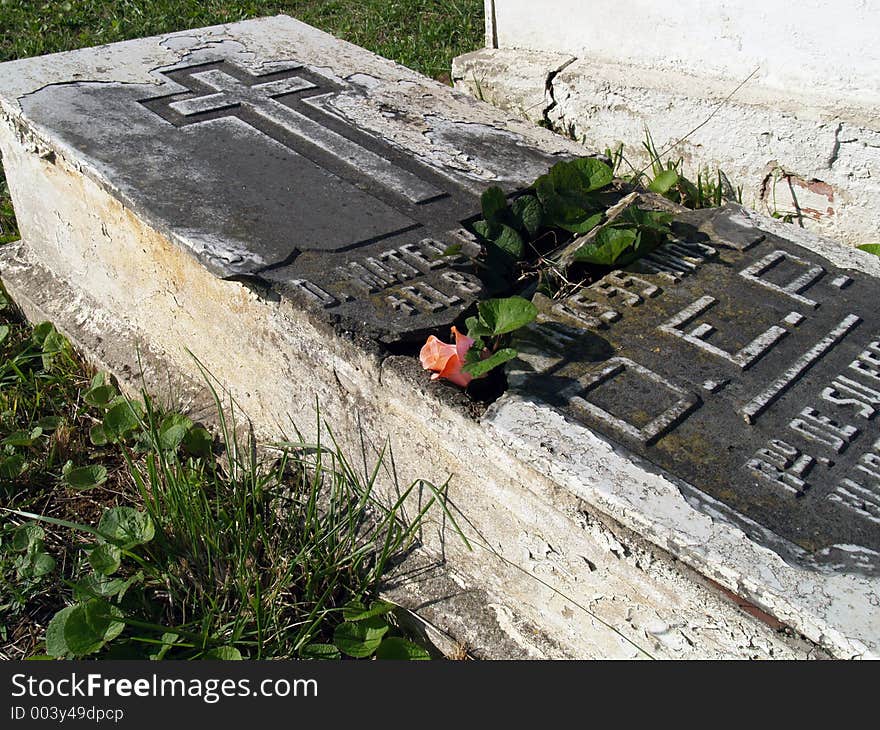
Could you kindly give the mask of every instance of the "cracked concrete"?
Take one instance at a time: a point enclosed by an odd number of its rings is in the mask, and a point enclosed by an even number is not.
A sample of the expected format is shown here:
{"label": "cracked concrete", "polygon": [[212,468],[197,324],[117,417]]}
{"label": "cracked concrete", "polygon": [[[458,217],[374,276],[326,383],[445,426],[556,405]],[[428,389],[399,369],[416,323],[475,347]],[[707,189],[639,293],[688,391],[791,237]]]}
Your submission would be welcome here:
{"label": "cracked concrete", "polygon": [[[591,150],[614,149],[623,141],[628,162],[636,170],[650,163],[642,145],[647,127],[658,150],[667,148],[713,114],[712,119],[670,150],[669,159],[683,158],[686,172],[692,179],[700,168],[722,169],[735,186],[743,186],[742,203],[768,214],[791,214],[798,225],[851,244],[871,242],[876,238],[876,211],[880,203],[880,156],[877,146],[880,135],[875,108],[852,99],[838,102],[813,96],[807,91],[789,89],[785,94],[750,83],[725,101],[738,82],[669,69],[664,70],[563,53],[504,48],[480,50],[453,60],[453,81],[458,88],[573,138]],[[805,185],[776,187],[775,196],[766,192],[765,177],[775,167]],[[817,199],[813,185],[827,186],[829,193]]]}
{"label": "cracked concrete", "polygon": [[[566,419],[547,405],[507,394],[492,407],[483,420],[519,458],[566,486],[604,514],[614,515],[622,524],[673,554],[702,574],[746,597],[784,623],[796,629],[839,656],[850,658],[875,658],[880,656],[877,640],[878,620],[876,605],[880,582],[877,577],[812,570],[794,565],[760,544],[721,516],[685,496],[687,491],[683,484],[673,482],[580,425]],[[545,447],[552,442],[552,452]]]}

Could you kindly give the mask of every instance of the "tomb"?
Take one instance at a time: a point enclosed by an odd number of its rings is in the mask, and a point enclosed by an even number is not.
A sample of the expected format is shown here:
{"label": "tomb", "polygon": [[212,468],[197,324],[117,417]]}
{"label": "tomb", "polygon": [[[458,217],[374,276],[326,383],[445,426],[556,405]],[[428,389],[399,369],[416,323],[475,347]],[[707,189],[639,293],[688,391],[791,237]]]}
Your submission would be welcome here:
{"label": "tomb", "polygon": [[[880,344],[870,304],[880,266],[868,255],[815,239],[735,207],[677,216],[674,241],[560,302],[535,297],[542,315],[520,338],[520,358],[508,366],[509,390],[486,409],[445,383],[431,383],[414,355],[427,333],[445,336],[485,292],[467,258],[479,246],[467,228],[479,213],[479,193],[492,184],[511,194],[581,147],[283,15],[0,65],[0,147],[24,240],[0,250],[0,273],[12,296],[32,319],[51,319],[95,362],[135,388],[141,379],[184,400],[203,389],[203,367],[233,396],[264,438],[314,431],[316,402],[344,449],[394,450],[386,488],[423,479],[443,487],[467,544],[438,512],[421,535],[425,555],[444,559],[444,600],[428,600],[417,579],[400,589],[430,622],[471,642],[490,640],[510,657],[742,657],[873,656],[880,651],[877,481],[880,470]],[[487,625],[481,634],[468,617],[475,611]],[[462,256],[443,255],[456,244]]]}
{"label": "tomb", "polygon": [[728,198],[739,187],[742,201],[754,209],[790,218],[805,228],[853,245],[875,242],[880,191],[880,130],[876,111],[880,98],[880,54],[874,41],[880,20],[877,8],[854,0],[838,2],[832,15],[824,5],[799,6],[797,14],[785,0],[767,0],[758,7],[749,0],[733,0],[722,5],[680,3],[670,6],[623,0],[545,0],[485,0],[486,47],[454,59],[452,76],[456,87],[580,140],[588,150],[604,150],[624,143],[626,159],[637,169],[651,165],[645,146],[647,128],[657,150],[671,149],[669,159],[683,158],[685,174],[695,180],[699,168],[714,183],[718,167],[729,179]]}

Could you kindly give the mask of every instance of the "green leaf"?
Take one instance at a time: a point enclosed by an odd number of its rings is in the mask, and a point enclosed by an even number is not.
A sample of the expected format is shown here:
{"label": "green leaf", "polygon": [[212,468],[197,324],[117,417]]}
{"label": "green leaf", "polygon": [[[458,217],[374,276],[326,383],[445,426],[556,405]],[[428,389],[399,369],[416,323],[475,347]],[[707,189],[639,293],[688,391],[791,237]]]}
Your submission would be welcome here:
{"label": "green leaf", "polygon": [[109,441],[105,430],[103,424],[96,424],[89,429],[89,436],[90,442],[95,446],[105,446]]}
{"label": "green leaf", "polygon": [[484,220],[473,222],[473,230],[484,239],[488,241],[492,241],[492,232],[493,230],[489,223]]}
{"label": "green leaf", "polygon": [[107,480],[107,469],[101,465],[86,466],[73,468],[66,472],[62,478],[65,483],[72,488],[78,490],[84,490],[93,488],[102,484]]}
{"label": "green leaf", "polygon": [[94,570],[98,573],[105,576],[110,576],[119,569],[121,561],[121,552],[118,546],[108,543],[104,543],[96,546],[89,552],[89,562]]}
{"label": "green leaf", "polygon": [[14,532],[12,544],[14,550],[21,552],[27,551],[31,546],[42,542],[45,538],[45,531],[38,525],[30,523],[19,526]]}
{"label": "green leaf", "polygon": [[5,445],[9,445],[15,447],[30,447],[38,437],[42,435],[42,429],[38,427],[30,431],[21,430],[10,433],[2,442]]}
{"label": "green leaf", "polygon": [[98,526],[98,531],[105,539],[126,550],[138,545],[146,543],[153,539],[155,532],[153,523],[149,515],[127,506],[121,506],[108,509],[103,515]]}
{"label": "green leaf", "polygon": [[54,362],[55,356],[62,352],[67,346],[67,342],[66,338],[53,328],[44,338],[42,344],[42,363],[44,370],[50,370]]}
{"label": "green leaf", "polygon": [[13,454],[0,460],[0,479],[12,480],[18,477],[24,469],[25,463],[24,457],[20,454]]}
{"label": "green leaf", "polygon": [[496,299],[491,299],[479,302],[478,309],[481,323],[488,329],[492,336],[497,336],[514,331],[532,322],[537,316],[538,310],[530,301],[518,296],[513,296],[508,298]]}
{"label": "green leaf", "polygon": [[304,659],[321,660],[336,660],[341,659],[341,654],[338,648],[332,644],[318,643],[313,643],[305,646],[300,650],[300,657]]}
{"label": "green leaf", "polygon": [[575,261],[610,266],[617,262],[627,250],[635,246],[639,238],[639,234],[634,228],[620,228],[606,227],[601,230],[593,240],[576,251],[573,257]]}
{"label": "green leaf", "polygon": [[594,228],[601,223],[604,217],[604,212],[599,212],[587,216],[579,222],[571,223],[562,227],[574,233],[583,234],[590,232]]}
{"label": "green leaf", "polygon": [[51,322],[46,322],[38,323],[34,328],[31,335],[31,339],[36,345],[41,346],[49,334],[54,331],[54,327]]}
{"label": "green leaf", "polygon": [[0,291],[0,311],[4,310],[8,307],[9,301],[7,297]]}
{"label": "green leaf", "polygon": [[395,606],[393,603],[382,601],[374,601],[368,609],[363,603],[357,601],[351,601],[343,607],[343,618],[347,621],[359,621],[378,616],[382,616],[394,610]]}
{"label": "green leaf", "polygon": [[68,646],[64,635],[67,622],[70,616],[75,610],[79,608],[79,604],[62,609],[55,614],[47,626],[46,635],[46,650],[48,654],[54,657],[63,658],[72,654]]}
{"label": "green leaf", "polygon": [[462,367],[462,371],[471,375],[475,378],[480,377],[484,375],[493,369],[517,357],[518,353],[515,349],[509,348],[503,348],[492,354],[490,357],[473,362],[467,363]]}
{"label": "green leaf", "polygon": [[507,209],[507,201],[504,192],[498,186],[494,186],[487,189],[481,196],[481,207],[484,220],[488,223],[490,227],[502,222],[502,219]]}
{"label": "green leaf", "polygon": [[380,644],[383,637],[390,627],[388,623],[379,615],[374,617],[354,622],[345,622],[337,626],[334,632],[334,644],[346,655],[356,658],[362,658],[370,656],[374,653]]}
{"label": "green leaf", "polygon": [[242,656],[239,650],[233,646],[222,646],[211,649],[203,655],[203,658],[209,659],[228,661],[238,661],[242,660]]}
{"label": "green leaf", "polygon": [[630,207],[623,212],[609,227],[630,227],[634,226],[642,230],[649,230],[654,231],[665,236],[670,232],[670,224],[674,218],[673,214],[660,211],[646,210],[634,207]]}
{"label": "green leaf", "polygon": [[130,401],[123,401],[117,403],[110,408],[105,415],[103,423],[104,431],[108,439],[112,441],[122,440],[131,432],[139,427],[141,415],[139,405]]}
{"label": "green leaf", "polygon": [[511,207],[513,216],[520,225],[533,238],[541,227],[543,218],[543,209],[537,197],[533,195],[523,195],[512,202]]}
{"label": "green leaf", "polygon": [[667,169],[656,176],[648,186],[649,191],[663,195],[671,188],[679,182],[679,176],[675,169]]}
{"label": "green leaf", "polygon": [[139,571],[127,579],[126,579],[118,591],[118,600],[121,600],[132,585],[143,582],[145,577],[143,571]]}
{"label": "green leaf", "polygon": [[47,416],[38,420],[37,425],[40,428],[44,431],[54,431],[62,424],[63,418],[59,416]]}
{"label": "green leaf", "polygon": [[104,408],[116,397],[117,393],[116,389],[111,385],[100,384],[90,388],[83,396],[84,403],[96,408]]}
{"label": "green leaf", "polygon": [[465,363],[473,363],[480,360],[486,347],[484,340],[480,337],[476,337],[473,344],[468,350],[465,355]]}
{"label": "green leaf", "polygon": [[423,648],[401,637],[388,637],[383,640],[376,651],[376,658],[380,660],[403,660],[407,661],[418,660],[431,660],[430,654]]}
{"label": "green leaf", "polygon": [[121,610],[101,599],[91,599],[85,602],[63,609],[54,616],[47,628],[46,640],[47,652],[55,657],[64,657],[68,656],[81,657],[98,651],[108,642],[119,636],[125,627]]}
{"label": "green leaf", "polygon": [[75,600],[88,600],[92,598],[99,597],[109,598],[115,596],[121,592],[128,582],[120,578],[111,578],[105,575],[93,573],[86,576],[85,578],[73,585],[73,595]]}
{"label": "green leaf", "polygon": [[35,529],[17,530],[13,540],[13,547],[24,554],[17,557],[14,562],[18,579],[38,579],[51,572],[55,566],[55,560],[45,551],[42,537],[45,535],[42,530],[34,525],[26,525],[25,528],[37,528]]}
{"label": "green leaf", "polygon": [[56,563],[55,559],[44,551],[34,551],[31,556],[30,575],[34,578],[39,578],[50,573],[54,570]]}
{"label": "green leaf", "polygon": [[500,224],[499,232],[492,240],[493,244],[514,259],[518,260],[522,257],[524,250],[524,243],[520,234],[513,228],[506,224]]}
{"label": "green leaf", "polygon": [[[493,333],[491,329],[486,325],[476,316],[466,318],[465,325],[467,336],[474,338],[478,338],[492,335]],[[470,349],[472,350],[476,348],[475,347]]]}
{"label": "green leaf", "polygon": [[164,418],[159,429],[159,444],[162,449],[169,451],[173,451],[177,449],[183,441],[189,431],[193,426],[192,421],[183,415],[175,413],[171,413]]}
{"label": "green leaf", "polygon": [[859,250],[879,256],[880,256],[880,243],[870,243],[868,244],[864,244],[857,246]]}
{"label": "green leaf", "polygon": [[610,185],[613,180],[613,171],[607,164],[598,159],[590,157],[585,157],[570,161],[561,161],[552,166],[547,175],[543,176],[536,181],[536,187],[542,179],[548,179],[557,190],[568,190],[579,193],[588,193],[598,191]]}
{"label": "green leaf", "polygon": [[554,165],[547,174],[538,178],[535,184],[537,195],[543,207],[547,223],[574,232],[584,233],[596,226],[601,219],[601,212],[605,207],[594,193],[610,185],[613,179],[613,171],[604,163],[593,158],[583,158],[578,160],[560,162]]}
{"label": "green leaf", "polygon": [[170,649],[174,647],[175,643],[179,637],[177,633],[166,632],[161,636],[162,645],[160,649],[154,653],[149,654],[149,659],[155,661],[162,660]]}
{"label": "green leaf", "polygon": [[213,440],[209,432],[204,428],[200,426],[195,426],[188,431],[185,436],[183,442],[183,447],[186,452],[192,456],[197,457],[206,457],[211,455],[213,443]]}
{"label": "green leaf", "polygon": [[10,332],[10,327],[6,325],[0,325],[0,345],[4,342],[8,336]]}

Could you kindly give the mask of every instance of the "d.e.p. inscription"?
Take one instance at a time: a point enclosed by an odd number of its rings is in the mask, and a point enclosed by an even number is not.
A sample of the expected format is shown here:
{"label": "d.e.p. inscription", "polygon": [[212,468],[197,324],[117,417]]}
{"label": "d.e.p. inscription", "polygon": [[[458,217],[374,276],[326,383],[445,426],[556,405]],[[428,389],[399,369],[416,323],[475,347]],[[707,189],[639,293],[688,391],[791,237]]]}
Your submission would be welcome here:
{"label": "d.e.p. inscription", "polygon": [[839,269],[823,258],[792,243],[751,226],[735,208],[687,214],[675,224],[676,239],[645,258],[562,301],[539,300],[542,316],[521,343],[522,359],[530,364],[513,375],[516,389],[538,393],[568,414],[732,509],[737,514],[795,544],[817,559],[834,544],[880,550],[880,369],[880,332],[875,315],[879,281],[865,274]]}

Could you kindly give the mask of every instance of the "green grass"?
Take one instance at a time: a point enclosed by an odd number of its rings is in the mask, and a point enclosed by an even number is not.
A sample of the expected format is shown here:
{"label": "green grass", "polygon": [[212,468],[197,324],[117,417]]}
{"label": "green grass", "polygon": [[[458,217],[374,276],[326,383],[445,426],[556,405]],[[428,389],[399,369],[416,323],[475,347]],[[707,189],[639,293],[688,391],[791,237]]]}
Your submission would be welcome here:
{"label": "green grass", "polygon": [[[423,481],[397,488],[390,453],[361,453],[357,468],[345,458],[326,425],[318,423],[325,442],[307,443],[300,437],[277,444],[258,444],[232,403],[222,403],[216,391],[215,437],[179,413],[160,411],[145,393],[141,401],[124,398],[102,374],[91,377],[64,339],[47,323],[31,329],[5,307],[7,323],[0,332],[0,522],[0,657],[18,658],[46,653],[56,657],[137,658],[280,658],[315,655],[382,656],[426,658],[425,650],[408,640],[395,619],[394,606],[376,601],[385,573],[414,547],[421,519],[431,508],[443,508],[442,491]],[[392,483],[393,502],[382,501],[375,491],[379,478]],[[420,497],[418,514],[408,515],[403,502],[416,489]]]}
{"label": "green grass", "polygon": [[[0,505],[38,511],[56,516],[85,518],[95,514],[96,506],[112,494],[123,459],[109,455],[102,460],[113,477],[105,487],[82,495],[54,489],[61,481],[64,464],[85,465],[96,457],[87,437],[91,418],[81,396],[89,384],[89,373],[66,342],[49,325],[32,329],[14,310],[0,287]],[[4,514],[0,518],[0,646],[17,647],[0,653],[24,655],[32,651],[39,625],[44,623],[51,611],[47,606],[60,601],[59,586],[52,574],[34,575],[28,560],[37,558],[39,553],[12,551],[14,521]],[[64,541],[50,536],[52,551],[64,551]]]}
{"label": "green grass", "polygon": [[84,0],[80,1],[0,0],[0,61],[55,52],[185,29],[285,13],[433,77],[448,73],[452,57],[483,45],[482,0],[306,0],[285,2],[208,0]]}
{"label": "green grass", "polygon": [[15,216],[10,197],[7,184],[3,172],[2,167],[0,167],[0,245],[10,242],[18,238],[18,233]]}

